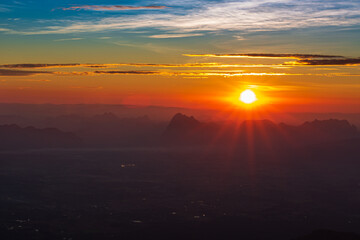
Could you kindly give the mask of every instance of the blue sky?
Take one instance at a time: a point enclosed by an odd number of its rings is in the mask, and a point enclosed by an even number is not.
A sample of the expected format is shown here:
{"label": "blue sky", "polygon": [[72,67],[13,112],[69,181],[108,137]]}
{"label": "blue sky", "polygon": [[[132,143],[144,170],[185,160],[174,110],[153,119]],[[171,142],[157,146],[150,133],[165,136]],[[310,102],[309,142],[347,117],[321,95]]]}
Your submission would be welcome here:
{"label": "blue sky", "polygon": [[[79,32],[113,31],[127,29],[145,29],[160,30],[167,33],[185,32],[202,34],[230,31],[246,34],[250,32],[263,31],[271,31],[295,29],[303,29],[317,27],[327,27],[352,28],[360,24],[360,1],[318,1],[270,0],[236,1],[196,1],[108,1],[104,2],[94,1],[6,1],[0,5],[2,14],[2,25],[8,26],[10,31],[21,34],[65,34]],[[151,9],[119,10],[115,9],[111,10],[100,8],[113,6],[130,6],[134,7],[161,6],[167,7],[160,9]],[[90,8],[97,5],[100,9]],[[80,8],[87,5],[88,9]],[[78,9],[70,9],[77,6]],[[75,28],[79,25],[84,27]]]}
{"label": "blue sky", "polygon": [[[301,48],[298,42],[302,41],[305,46],[314,42],[314,47],[308,47],[309,50],[314,50],[320,41],[327,47],[333,47],[332,40],[344,45],[344,50],[350,53],[349,46],[355,48],[355,52],[360,52],[355,39],[359,37],[360,21],[360,1],[311,1],[277,0],[211,1],[207,0],[179,1],[51,1],[11,1],[5,0],[0,5],[0,28],[3,41],[10,40],[22,36],[26,41],[26,36],[36,36],[39,40],[48,38],[55,41],[77,41],[101,36],[104,40],[114,37],[124,38],[133,43],[156,42],[156,39],[192,38],[196,41],[204,42],[203,35],[208,39],[206,43],[218,44],[214,39],[228,41],[241,46],[251,46],[260,38],[270,38],[275,43],[282,39],[289,44],[293,43]],[[139,9],[107,9],[116,6],[129,7],[139,7]],[[164,6],[164,8],[157,9],[140,7]],[[264,48],[269,43],[263,42]],[[340,52],[342,47],[337,46]],[[321,47],[318,51],[324,51]]]}

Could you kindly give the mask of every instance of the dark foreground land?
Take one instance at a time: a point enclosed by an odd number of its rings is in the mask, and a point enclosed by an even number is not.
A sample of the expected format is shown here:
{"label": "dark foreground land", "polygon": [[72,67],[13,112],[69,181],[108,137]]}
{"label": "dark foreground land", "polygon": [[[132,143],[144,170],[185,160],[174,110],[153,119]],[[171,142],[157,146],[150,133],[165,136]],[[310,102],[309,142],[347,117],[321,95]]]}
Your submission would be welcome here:
{"label": "dark foreground land", "polygon": [[256,151],[239,151],[184,148],[162,149],[84,150],[44,150],[0,153],[0,238],[13,240],[24,239],[55,239],[70,240],[115,239],[269,239],[285,240],[296,239],[302,240],[311,239],[359,239],[360,227],[360,142],[356,140],[350,142],[345,141],[307,147],[274,153],[264,153]]}

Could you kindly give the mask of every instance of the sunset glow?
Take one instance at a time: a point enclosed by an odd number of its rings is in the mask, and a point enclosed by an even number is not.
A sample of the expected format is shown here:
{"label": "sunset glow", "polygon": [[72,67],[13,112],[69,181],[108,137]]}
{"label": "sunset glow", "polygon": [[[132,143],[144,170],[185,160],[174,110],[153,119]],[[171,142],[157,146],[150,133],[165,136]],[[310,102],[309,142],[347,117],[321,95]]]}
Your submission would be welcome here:
{"label": "sunset glow", "polygon": [[[155,6],[141,0],[92,5],[82,0],[70,3],[51,1],[46,3],[32,2],[0,4],[1,20],[0,37],[0,102],[70,104],[119,104],[149,106],[180,107],[222,111],[232,105],[248,108],[261,105],[263,109],[271,106],[279,111],[304,112],[328,111],[335,112],[356,112],[360,107],[360,84],[358,80],[360,75],[360,47],[356,40],[360,38],[360,32],[355,29],[360,23],[359,15],[360,3],[350,2],[324,4],[310,1],[305,7],[301,2],[290,0],[287,5],[280,1],[194,1],[183,3],[175,1],[158,1]],[[238,99],[247,86],[258,86],[250,89],[257,95]],[[318,29],[319,37],[314,37],[314,28]],[[316,14],[310,9],[316,9]]]}

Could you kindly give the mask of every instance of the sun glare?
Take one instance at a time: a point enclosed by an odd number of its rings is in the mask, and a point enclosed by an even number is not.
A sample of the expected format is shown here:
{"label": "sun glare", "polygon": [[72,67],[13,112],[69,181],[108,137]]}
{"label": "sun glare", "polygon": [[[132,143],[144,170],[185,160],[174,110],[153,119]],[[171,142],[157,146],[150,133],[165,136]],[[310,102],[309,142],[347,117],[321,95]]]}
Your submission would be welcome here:
{"label": "sun glare", "polygon": [[240,95],[239,100],[243,102],[243,103],[250,104],[256,101],[257,99],[255,93],[251,90],[248,89],[248,90],[243,91]]}

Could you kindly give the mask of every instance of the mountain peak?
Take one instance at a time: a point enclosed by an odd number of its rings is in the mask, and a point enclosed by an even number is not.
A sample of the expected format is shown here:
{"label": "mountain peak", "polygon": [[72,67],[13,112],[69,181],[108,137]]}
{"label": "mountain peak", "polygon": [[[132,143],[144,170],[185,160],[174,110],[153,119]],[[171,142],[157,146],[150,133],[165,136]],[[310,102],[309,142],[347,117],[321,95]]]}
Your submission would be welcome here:
{"label": "mountain peak", "polygon": [[201,123],[192,116],[190,116],[190,117],[181,113],[176,113],[170,122],[168,128],[175,128],[180,129],[198,127]]}
{"label": "mountain peak", "polygon": [[315,119],[314,121],[310,122],[305,122],[302,126],[303,128],[312,129],[320,131],[333,132],[340,132],[344,133],[353,132],[357,132],[357,130],[355,126],[351,124],[346,120],[331,119],[325,120],[321,120]]}

